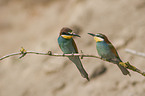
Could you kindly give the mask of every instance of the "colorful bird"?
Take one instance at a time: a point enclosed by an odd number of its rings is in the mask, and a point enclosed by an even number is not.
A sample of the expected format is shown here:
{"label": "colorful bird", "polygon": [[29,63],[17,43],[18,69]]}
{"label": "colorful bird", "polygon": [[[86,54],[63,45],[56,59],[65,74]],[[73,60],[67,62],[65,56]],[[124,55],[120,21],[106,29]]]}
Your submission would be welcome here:
{"label": "colorful bird", "polygon": [[124,67],[119,64],[121,61],[122,63],[122,61],[119,56],[115,48],[104,34],[98,33],[99,34],[87,33],[92,36],[93,36],[96,42],[96,48],[98,52],[98,53],[101,57],[101,58],[111,62],[117,64],[118,66],[121,70],[124,75],[128,75],[126,74],[130,75],[129,71]]}
{"label": "colorful bird", "polygon": [[[78,53],[78,50],[76,45],[72,37],[75,36],[80,37],[80,36],[72,32],[73,31],[69,28],[65,27],[61,29],[60,34],[58,38],[58,42],[59,46],[63,52],[65,54],[69,54]],[[82,63],[81,62],[79,57],[68,57],[76,66],[80,72],[82,76],[83,77],[87,79],[89,81],[88,75],[84,68],[83,67]]]}

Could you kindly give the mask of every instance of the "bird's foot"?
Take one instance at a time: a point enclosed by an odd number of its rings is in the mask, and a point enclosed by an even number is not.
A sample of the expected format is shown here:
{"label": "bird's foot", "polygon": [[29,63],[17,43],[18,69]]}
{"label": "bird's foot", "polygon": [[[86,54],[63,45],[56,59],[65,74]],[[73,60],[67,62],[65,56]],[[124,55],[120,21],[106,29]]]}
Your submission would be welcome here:
{"label": "bird's foot", "polygon": [[102,60],[106,61],[108,59],[101,57]]}
{"label": "bird's foot", "polygon": [[111,59],[107,59],[102,57],[100,58],[105,61],[111,62]]}
{"label": "bird's foot", "polygon": [[74,57],[74,53],[72,51],[72,57]]}
{"label": "bird's foot", "polygon": [[65,56],[64,52],[63,55],[64,56]]}
{"label": "bird's foot", "polygon": [[83,59],[83,51],[81,49],[81,59]]}
{"label": "bird's foot", "polygon": [[111,59],[106,59],[106,61],[111,62]]}

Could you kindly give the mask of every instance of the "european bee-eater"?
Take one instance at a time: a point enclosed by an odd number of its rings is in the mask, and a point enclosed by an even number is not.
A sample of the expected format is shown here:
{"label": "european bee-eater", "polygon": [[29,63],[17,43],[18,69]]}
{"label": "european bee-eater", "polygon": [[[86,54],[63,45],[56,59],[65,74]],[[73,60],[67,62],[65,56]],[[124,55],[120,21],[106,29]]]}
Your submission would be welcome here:
{"label": "european bee-eater", "polygon": [[128,75],[126,74],[130,75],[129,71],[124,67],[119,64],[121,61],[122,63],[122,61],[119,56],[115,48],[104,34],[98,33],[99,34],[87,33],[92,36],[93,36],[96,42],[96,48],[98,52],[98,53],[101,57],[102,58],[113,63],[117,64],[118,66],[121,70],[124,75]]}
{"label": "european bee-eater", "polygon": [[[75,36],[80,37],[80,36],[72,32],[73,31],[69,28],[65,27],[61,29],[60,34],[58,38],[58,42],[59,46],[63,52],[65,54],[69,54],[78,53],[78,50],[74,41],[72,37]],[[83,67],[83,66],[79,57],[68,57],[76,66],[80,72],[82,76],[83,77],[87,79],[89,81],[88,75],[84,68]]]}

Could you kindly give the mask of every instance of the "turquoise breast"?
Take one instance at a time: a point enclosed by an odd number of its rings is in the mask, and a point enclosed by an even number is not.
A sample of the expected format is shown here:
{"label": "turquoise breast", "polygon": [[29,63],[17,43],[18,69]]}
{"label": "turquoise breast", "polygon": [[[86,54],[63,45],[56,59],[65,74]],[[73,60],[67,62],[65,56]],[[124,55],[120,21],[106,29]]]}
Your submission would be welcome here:
{"label": "turquoise breast", "polygon": [[75,50],[72,43],[72,38],[70,39],[66,39],[61,36],[59,36],[58,41],[58,43],[60,47],[64,54],[71,54],[72,52],[75,53]]}
{"label": "turquoise breast", "polygon": [[97,42],[96,45],[97,50],[99,55],[103,58],[110,59],[115,57],[114,53],[111,51],[109,45],[104,41],[99,41],[101,42]]}

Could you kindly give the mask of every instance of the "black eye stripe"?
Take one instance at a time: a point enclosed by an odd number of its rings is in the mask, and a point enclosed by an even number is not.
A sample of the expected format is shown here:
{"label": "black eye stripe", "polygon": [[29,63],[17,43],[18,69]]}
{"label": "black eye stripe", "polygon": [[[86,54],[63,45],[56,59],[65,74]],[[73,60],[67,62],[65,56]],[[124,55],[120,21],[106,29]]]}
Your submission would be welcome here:
{"label": "black eye stripe", "polygon": [[69,32],[62,32],[62,35],[73,35],[73,33]]}
{"label": "black eye stripe", "polygon": [[62,32],[62,35],[68,35],[70,33]]}
{"label": "black eye stripe", "polygon": [[101,35],[96,35],[96,36],[104,39],[105,38]]}

